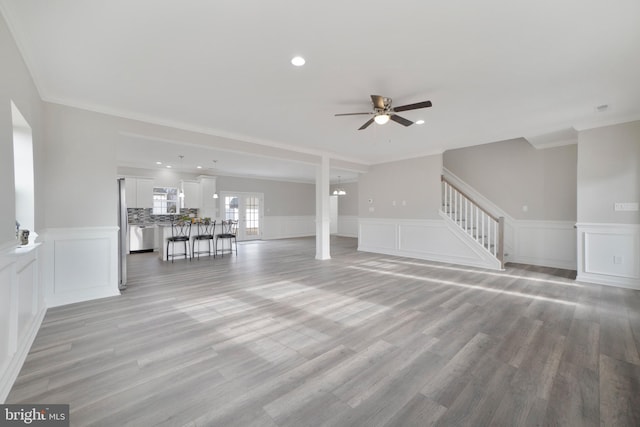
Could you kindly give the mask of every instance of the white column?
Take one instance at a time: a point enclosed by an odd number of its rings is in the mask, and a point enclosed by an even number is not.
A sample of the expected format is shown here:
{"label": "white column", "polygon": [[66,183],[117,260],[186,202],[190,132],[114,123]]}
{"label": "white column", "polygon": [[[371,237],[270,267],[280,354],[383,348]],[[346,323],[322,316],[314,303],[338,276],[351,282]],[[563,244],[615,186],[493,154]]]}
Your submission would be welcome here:
{"label": "white column", "polygon": [[317,166],[316,173],[316,259],[321,260],[325,260],[330,259],[330,201],[329,197],[330,183],[330,162],[328,156],[322,156],[320,165]]}

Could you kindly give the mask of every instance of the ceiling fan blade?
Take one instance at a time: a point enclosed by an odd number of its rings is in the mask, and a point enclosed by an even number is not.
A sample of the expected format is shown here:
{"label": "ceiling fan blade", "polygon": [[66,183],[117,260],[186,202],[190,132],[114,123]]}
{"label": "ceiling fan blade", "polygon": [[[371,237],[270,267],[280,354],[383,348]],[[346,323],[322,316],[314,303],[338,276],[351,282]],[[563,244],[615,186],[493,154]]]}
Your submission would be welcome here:
{"label": "ceiling fan blade", "polygon": [[371,95],[371,97],[374,107],[379,109],[383,109],[385,108],[384,97],[377,95]]}
{"label": "ceiling fan blade", "polygon": [[406,111],[411,110],[424,108],[431,107],[432,105],[431,101],[425,101],[423,102],[422,102],[411,104],[401,106],[393,108],[392,110],[396,112]]}
{"label": "ceiling fan blade", "polygon": [[360,115],[367,115],[374,114],[371,112],[364,112],[362,113],[343,113],[333,115],[335,116],[343,116]]}
{"label": "ceiling fan blade", "polygon": [[369,120],[358,129],[358,130],[362,130],[365,129],[374,122],[374,119],[372,118]]}
{"label": "ceiling fan blade", "polygon": [[390,119],[396,122],[405,126],[409,126],[413,124],[413,122],[400,116],[393,114],[390,117]]}

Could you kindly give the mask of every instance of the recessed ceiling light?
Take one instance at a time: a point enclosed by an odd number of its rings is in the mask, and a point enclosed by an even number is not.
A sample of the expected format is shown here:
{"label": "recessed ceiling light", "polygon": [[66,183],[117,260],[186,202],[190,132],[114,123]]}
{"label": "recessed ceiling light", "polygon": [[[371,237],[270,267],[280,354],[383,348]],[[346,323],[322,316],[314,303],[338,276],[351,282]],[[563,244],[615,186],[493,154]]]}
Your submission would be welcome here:
{"label": "recessed ceiling light", "polygon": [[155,163],[158,165],[162,165],[162,162],[158,161]]}
{"label": "recessed ceiling light", "polygon": [[166,165],[166,168],[172,168],[172,166],[170,165]]}
{"label": "recessed ceiling light", "polygon": [[303,66],[306,62],[304,58],[300,56],[295,56],[297,57],[292,58],[291,63],[295,66],[299,66],[297,67]]}
{"label": "recessed ceiling light", "polygon": [[421,119],[419,121],[418,119],[415,123],[419,125],[421,125],[425,123],[425,121]]}
{"label": "recessed ceiling light", "polygon": [[202,166],[199,165],[195,167],[198,169],[202,169]]}

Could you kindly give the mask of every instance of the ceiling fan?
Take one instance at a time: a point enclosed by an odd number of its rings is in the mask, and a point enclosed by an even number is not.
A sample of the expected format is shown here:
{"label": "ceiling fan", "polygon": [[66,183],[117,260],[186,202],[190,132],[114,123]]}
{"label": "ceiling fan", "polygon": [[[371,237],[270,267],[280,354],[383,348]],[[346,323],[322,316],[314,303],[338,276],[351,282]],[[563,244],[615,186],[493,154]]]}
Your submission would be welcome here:
{"label": "ceiling fan", "polygon": [[386,124],[390,119],[405,126],[409,126],[413,124],[413,122],[396,114],[398,112],[431,107],[432,105],[431,101],[427,101],[411,104],[395,107],[391,107],[392,101],[393,99],[377,95],[371,95],[373,110],[372,112],[350,113],[335,114],[335,116],[364,115],[375,115],[357,130],[363,130],[373,123],[374,121],[379,124]]}

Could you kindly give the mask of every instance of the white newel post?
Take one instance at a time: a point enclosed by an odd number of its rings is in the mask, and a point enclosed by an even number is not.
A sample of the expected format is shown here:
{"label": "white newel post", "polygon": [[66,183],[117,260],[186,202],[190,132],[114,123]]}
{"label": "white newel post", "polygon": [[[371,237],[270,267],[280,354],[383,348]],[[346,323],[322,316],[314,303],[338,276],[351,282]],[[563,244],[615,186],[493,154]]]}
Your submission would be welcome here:
{"label": "white newel post", "polygon": [[321,260],[325,260],[330,259],[330,200],[329,196],[330,184],[330,162],[328,156],[322,156],[320,165],[317,166],[316,173],[316,259]]}

